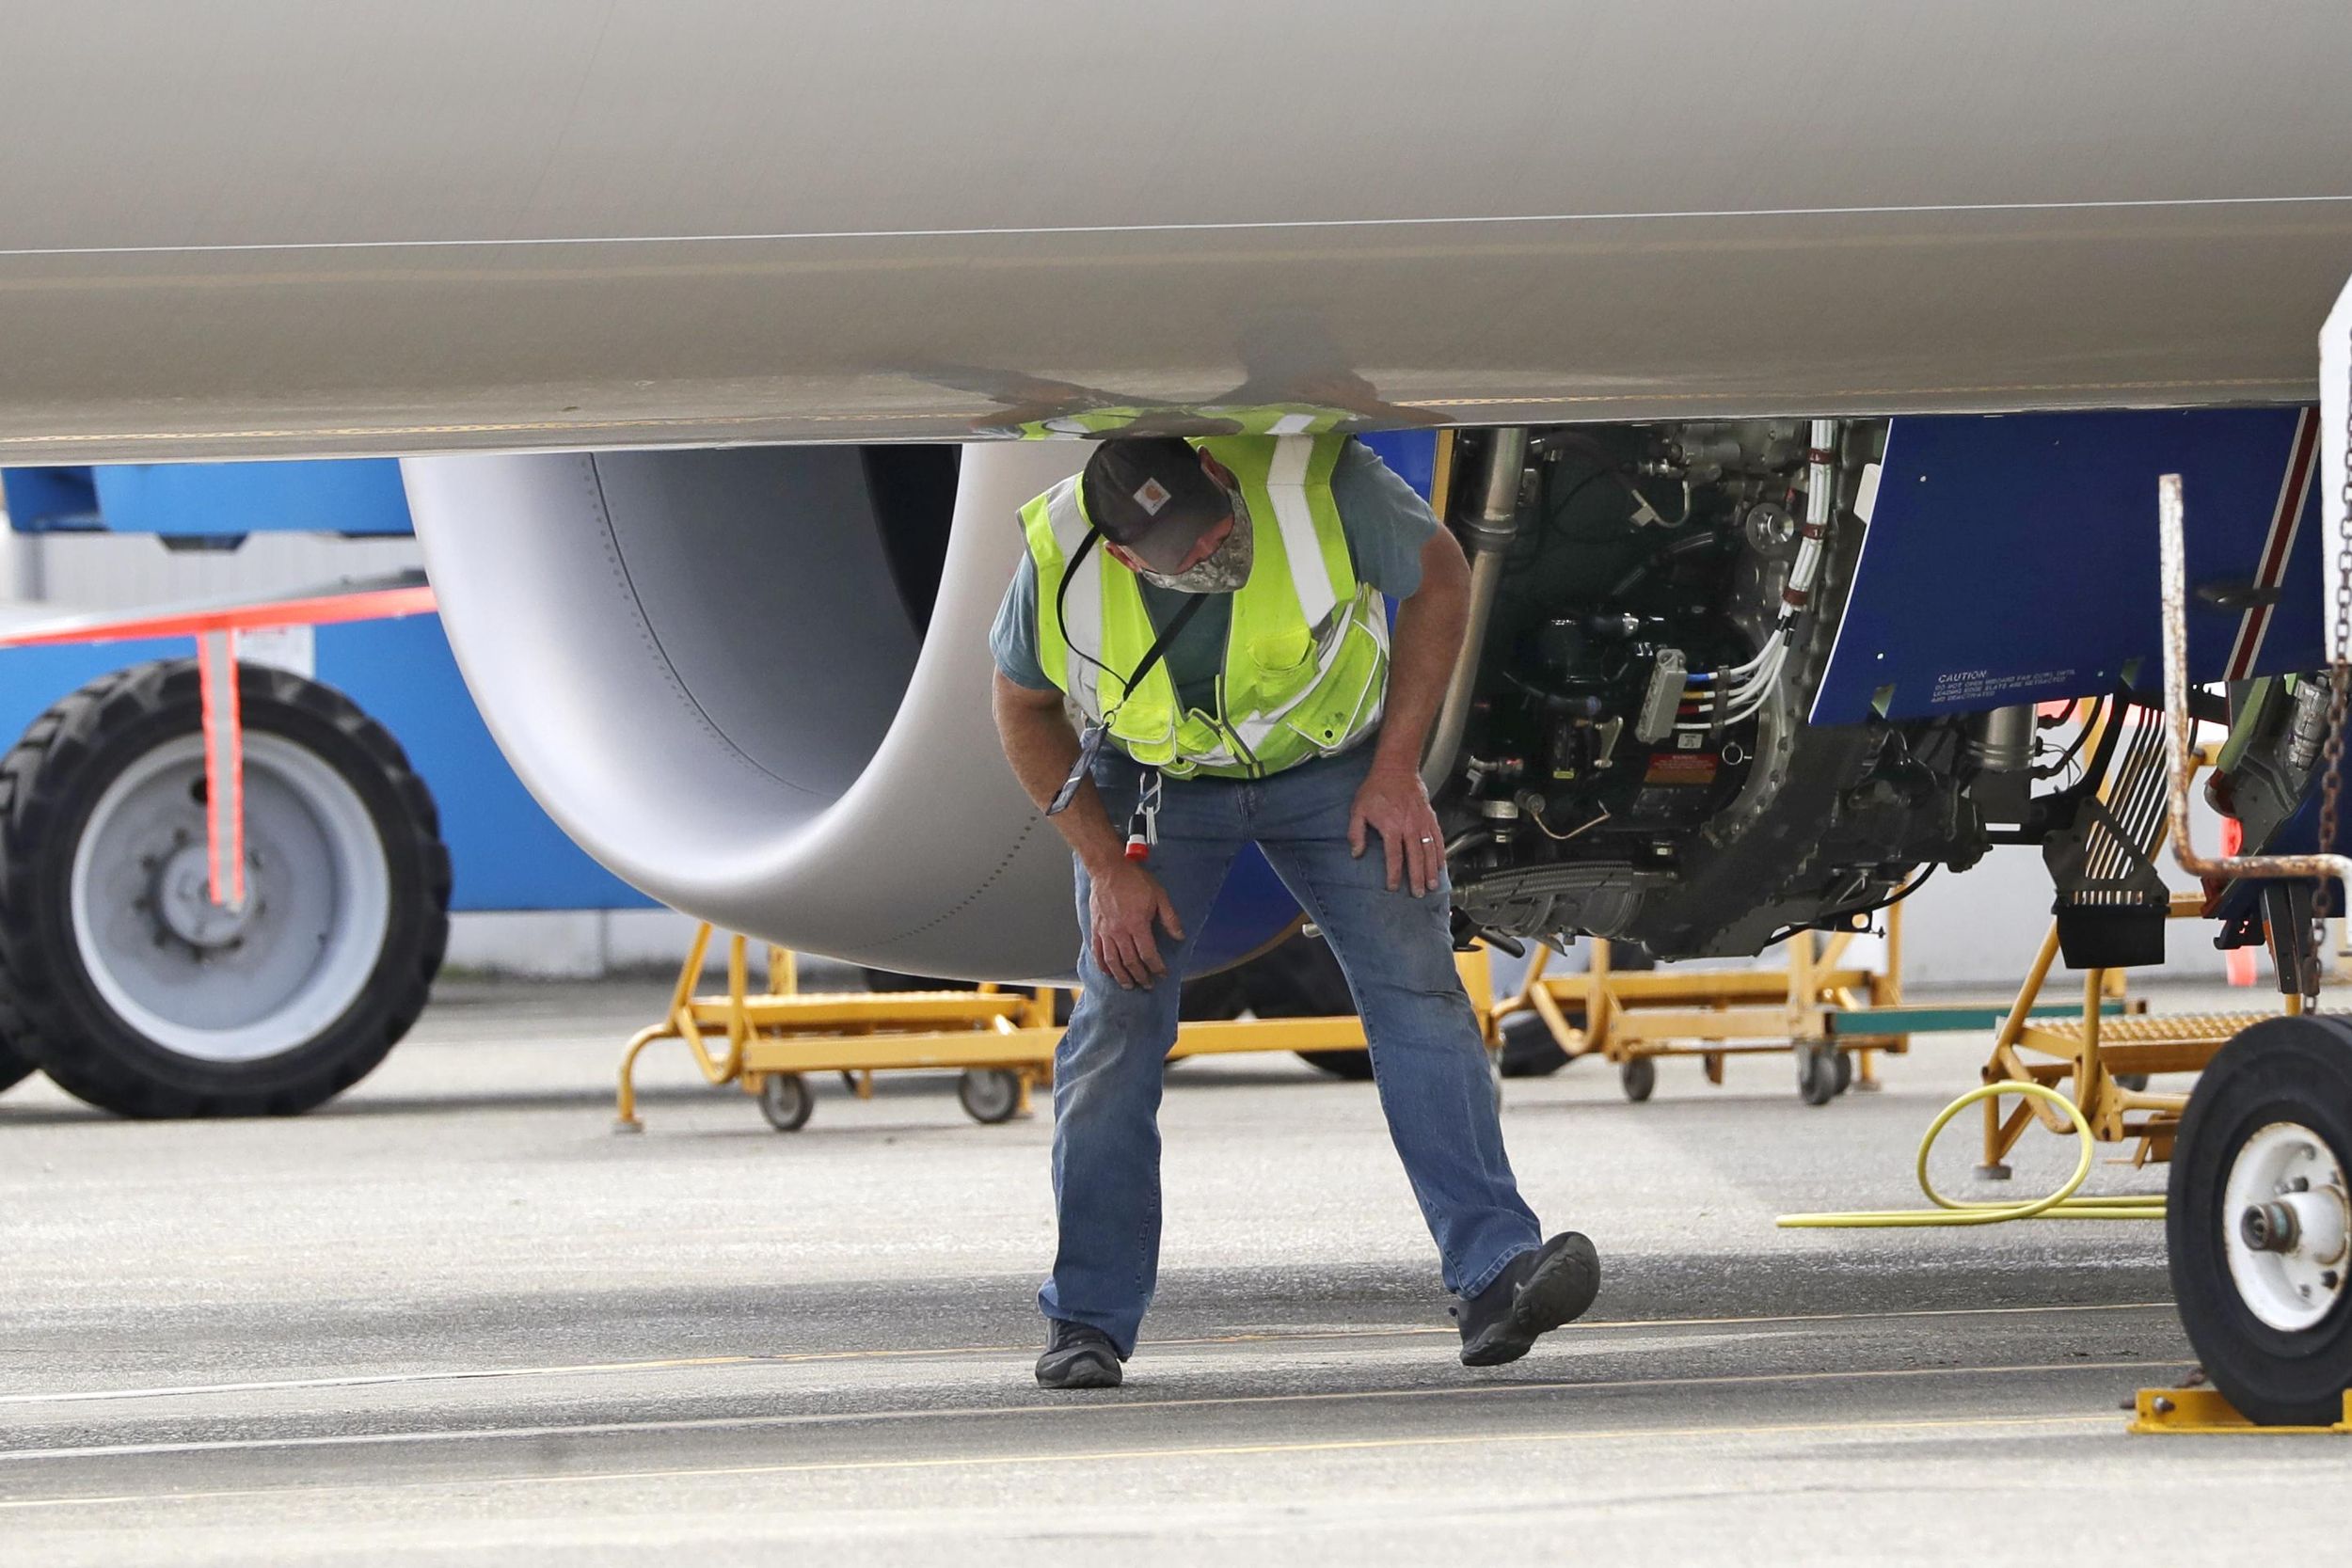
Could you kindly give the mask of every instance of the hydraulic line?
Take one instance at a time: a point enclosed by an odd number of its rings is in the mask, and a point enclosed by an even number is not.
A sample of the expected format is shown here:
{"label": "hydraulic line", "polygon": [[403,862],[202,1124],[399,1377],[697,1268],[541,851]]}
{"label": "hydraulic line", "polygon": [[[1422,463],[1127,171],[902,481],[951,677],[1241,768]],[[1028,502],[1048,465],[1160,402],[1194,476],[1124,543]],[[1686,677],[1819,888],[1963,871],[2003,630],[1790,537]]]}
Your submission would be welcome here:
{"label": "hydraulic line", "polygon": [[1762,646],[1753,657],[1728,670],[1704,673],[1686,681],[1686,693],[1701,701],[1697,721],[1677,725],[1683,732],[1706,732],[1746,718],[1759,710],[1779,680],[1797,624],[1808,603],[1825,549],[1827,534],[1835,511],[1836,420],[1811,420],[1805,515],[1799,550],[1783,593],[1783,607]]}
{"label": "hydraulic line", "polygon": [[[2089,1220],[2164,1219],[2165,1196],[2158,1194],[2078,1198],[2074,1196],[2090,1172],[2096,1147],[2095,1135],[2078,1107],[2063,1094],[2039,1084],[2007,1080],[1978,1086],[1956,1099],[1934,1118],[1920,1142],[1915,1164],[1916,1180],[1934,1209],[1787,1214],[1776,1219],[1777,1226],[1788,1228],[1898,1228],[1979,1226],[2041,1217]],[[1983,1202],[1950,1198],[1937,1191],[1928,1172],[1929,1157],[1940,1134],[1961,1111],[1985,1099],[2013,1094],[2041,1100],[2060,1108],[2070,1119],[2080,1146],[2079,1161],[2072,1176],[2055,1192],[2036,1199],[2008,1202]]]}
{"label": "hydraulic line", "polygon": [[1528,447],[1528,432],[1521,426],[1493,431],[1480,508],[1465,528],[1470,561],[1468,612],[1462,645],[1446,687],[1420,769],[1424,786],[1433,797],[1448,783],[1468,721],[1486,632],[1511,542],[1518,529],[1518,502]]}

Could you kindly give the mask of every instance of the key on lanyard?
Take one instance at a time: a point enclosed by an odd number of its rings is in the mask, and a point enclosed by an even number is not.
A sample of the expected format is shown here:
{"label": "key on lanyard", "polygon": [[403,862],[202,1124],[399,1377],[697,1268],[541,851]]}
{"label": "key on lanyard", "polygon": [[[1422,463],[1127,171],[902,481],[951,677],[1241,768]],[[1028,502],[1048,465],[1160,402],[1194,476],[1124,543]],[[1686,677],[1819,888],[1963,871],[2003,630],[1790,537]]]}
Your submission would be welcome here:
{"label": "key on lanyard", "polygon": [[1068,775],[1045,812],[1049,817],[1066,810],[1090,773],[1092,765],[1101,749],[1107,728],[1106,722],[1096,721],[1089,724],[1082,731],[1078,754]]}
{"label": "key on lanyard", "polygon": [[1127,861],[1139,863],[1148,861],[1150,848],[1157,843],[1157,815],[1161,797],[1162,774],[1156,768],[1146,770],[1137,806],[1132,816],[1124,852]]}

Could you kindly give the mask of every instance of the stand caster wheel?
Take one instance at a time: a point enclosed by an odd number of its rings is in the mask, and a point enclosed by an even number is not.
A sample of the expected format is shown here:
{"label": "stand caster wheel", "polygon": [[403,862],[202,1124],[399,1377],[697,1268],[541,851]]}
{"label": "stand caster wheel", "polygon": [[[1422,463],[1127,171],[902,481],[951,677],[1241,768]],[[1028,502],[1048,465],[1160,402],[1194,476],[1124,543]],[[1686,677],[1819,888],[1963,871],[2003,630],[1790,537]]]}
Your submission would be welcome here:
{"label": "stand caster wheel", "polygon": [[801,1073],[771,1073],[762,1080],[758,1097],[761,1111],[772,1128],[779,1132],[796,1132],[808,1121],[813,1110],[813,1096]]}
{"label": "stand caster wheel", "polygon": [[1826,1105],[1838,1092],[1836,1051],[1816,1043],[1798,1045],[1794,1053],[1798,1091],[1804,1103],[1815,1106]]}
{"label": "stand caster wheel", "polygon": [[1619,1076],[1622,1089],[1628,1101],[1638,1103],[1649,1101],[1656,1085],[1657,1070],[1654,1059],[1647,1057],[1633,1057],[1621,1064]]}
{"label": "stand caster wheel", "polygon": [[2132,1092],[2144,1092],[2149,1086],[2151,1075],[2144,1072],[2113,1074],[2112,1082],[2120,1088]]}
{"label": "stand caster wheel", "polygon": [[2352,1384],[2352,1022],[2333,1014],[2267,1019],[2241,1033],[2217,1054],[2201,1074],[2177,1132],[2168,1192],[2167,1227],[2171,1281],[2184,1329],[2216,1386],[2237,1409],[2263,1425],[2329,1425],[2343,1418],[2343,1394]]}
{"label": "stand caster wheel", "polygon": [[1840,1050],[1835,1053],[1835,1094],[1842,1096],[1851,1088],[1854,1077],[1854,1064],[1851,1053]]}
{"label": "stand caster wheel", "polygon": [[967,1069],[961,1075],[958,1091],[959,1101],[968,1115],[980,1124],[991,1125],[1006,1122],[1018,1113],[1022,1102],[1022,1085],[1018,1072],[1004,1069]]}

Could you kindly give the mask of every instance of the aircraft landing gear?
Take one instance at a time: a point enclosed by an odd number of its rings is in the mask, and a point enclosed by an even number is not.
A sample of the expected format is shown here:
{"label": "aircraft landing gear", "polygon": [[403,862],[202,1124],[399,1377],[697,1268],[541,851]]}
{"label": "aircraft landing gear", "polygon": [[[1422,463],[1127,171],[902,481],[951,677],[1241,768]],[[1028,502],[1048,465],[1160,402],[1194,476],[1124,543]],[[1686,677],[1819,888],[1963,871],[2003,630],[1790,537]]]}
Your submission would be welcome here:
{"label": "aircraft landing gear", "polygon": [[2181,1122],[2171,1161],[2167,1224],[2171,1276],[2182,1323],[2214,1385],[2236,1408],[2260,1425],[2324,1425],[2342,1418],[2344,1392],[2352,1386],[2352,1020],[2334,1014],[2267,1019],[2238,1035],[2207,1065]]}

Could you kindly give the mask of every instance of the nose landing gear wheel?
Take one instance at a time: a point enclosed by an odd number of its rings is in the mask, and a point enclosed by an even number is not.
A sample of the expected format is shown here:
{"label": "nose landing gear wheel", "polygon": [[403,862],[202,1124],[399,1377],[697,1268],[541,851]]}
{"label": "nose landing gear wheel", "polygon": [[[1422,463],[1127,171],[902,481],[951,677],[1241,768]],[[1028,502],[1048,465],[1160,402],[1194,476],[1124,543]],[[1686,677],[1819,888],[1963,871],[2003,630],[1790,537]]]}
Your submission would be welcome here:
{"label": "nose landing gear wheel", "polygon": [[2170,1169],[2167,1227],[2171,1277],[2183,1326],[2214,1384],[2242,1412],[2260,1424],[2325,1425],[2342,1419],[2342,1396],[2352,1382],[2352,1022],[2335,1014],[2269,1019],[2241,1033],[2208,1064],[2181,1122]]}
{"label": "nose landing gear wheel", "polygon": [[1004,1069],[966,1069],[961,1076],[958,1092],[960,1103],[973,1119],[986,1126],[1009,1121],[1019,1111],[1022,1101],[1022,1085],[1018,1072]]}
{"label": "nose landing gear wheel", "polygon": [[761,1083],[758,1100],[763,1115],[774,1130],[780,1132],[795,1132],[806,1124],[813,1111],[813,1095],[800,1073],[781,1072],[768,1075]]}

